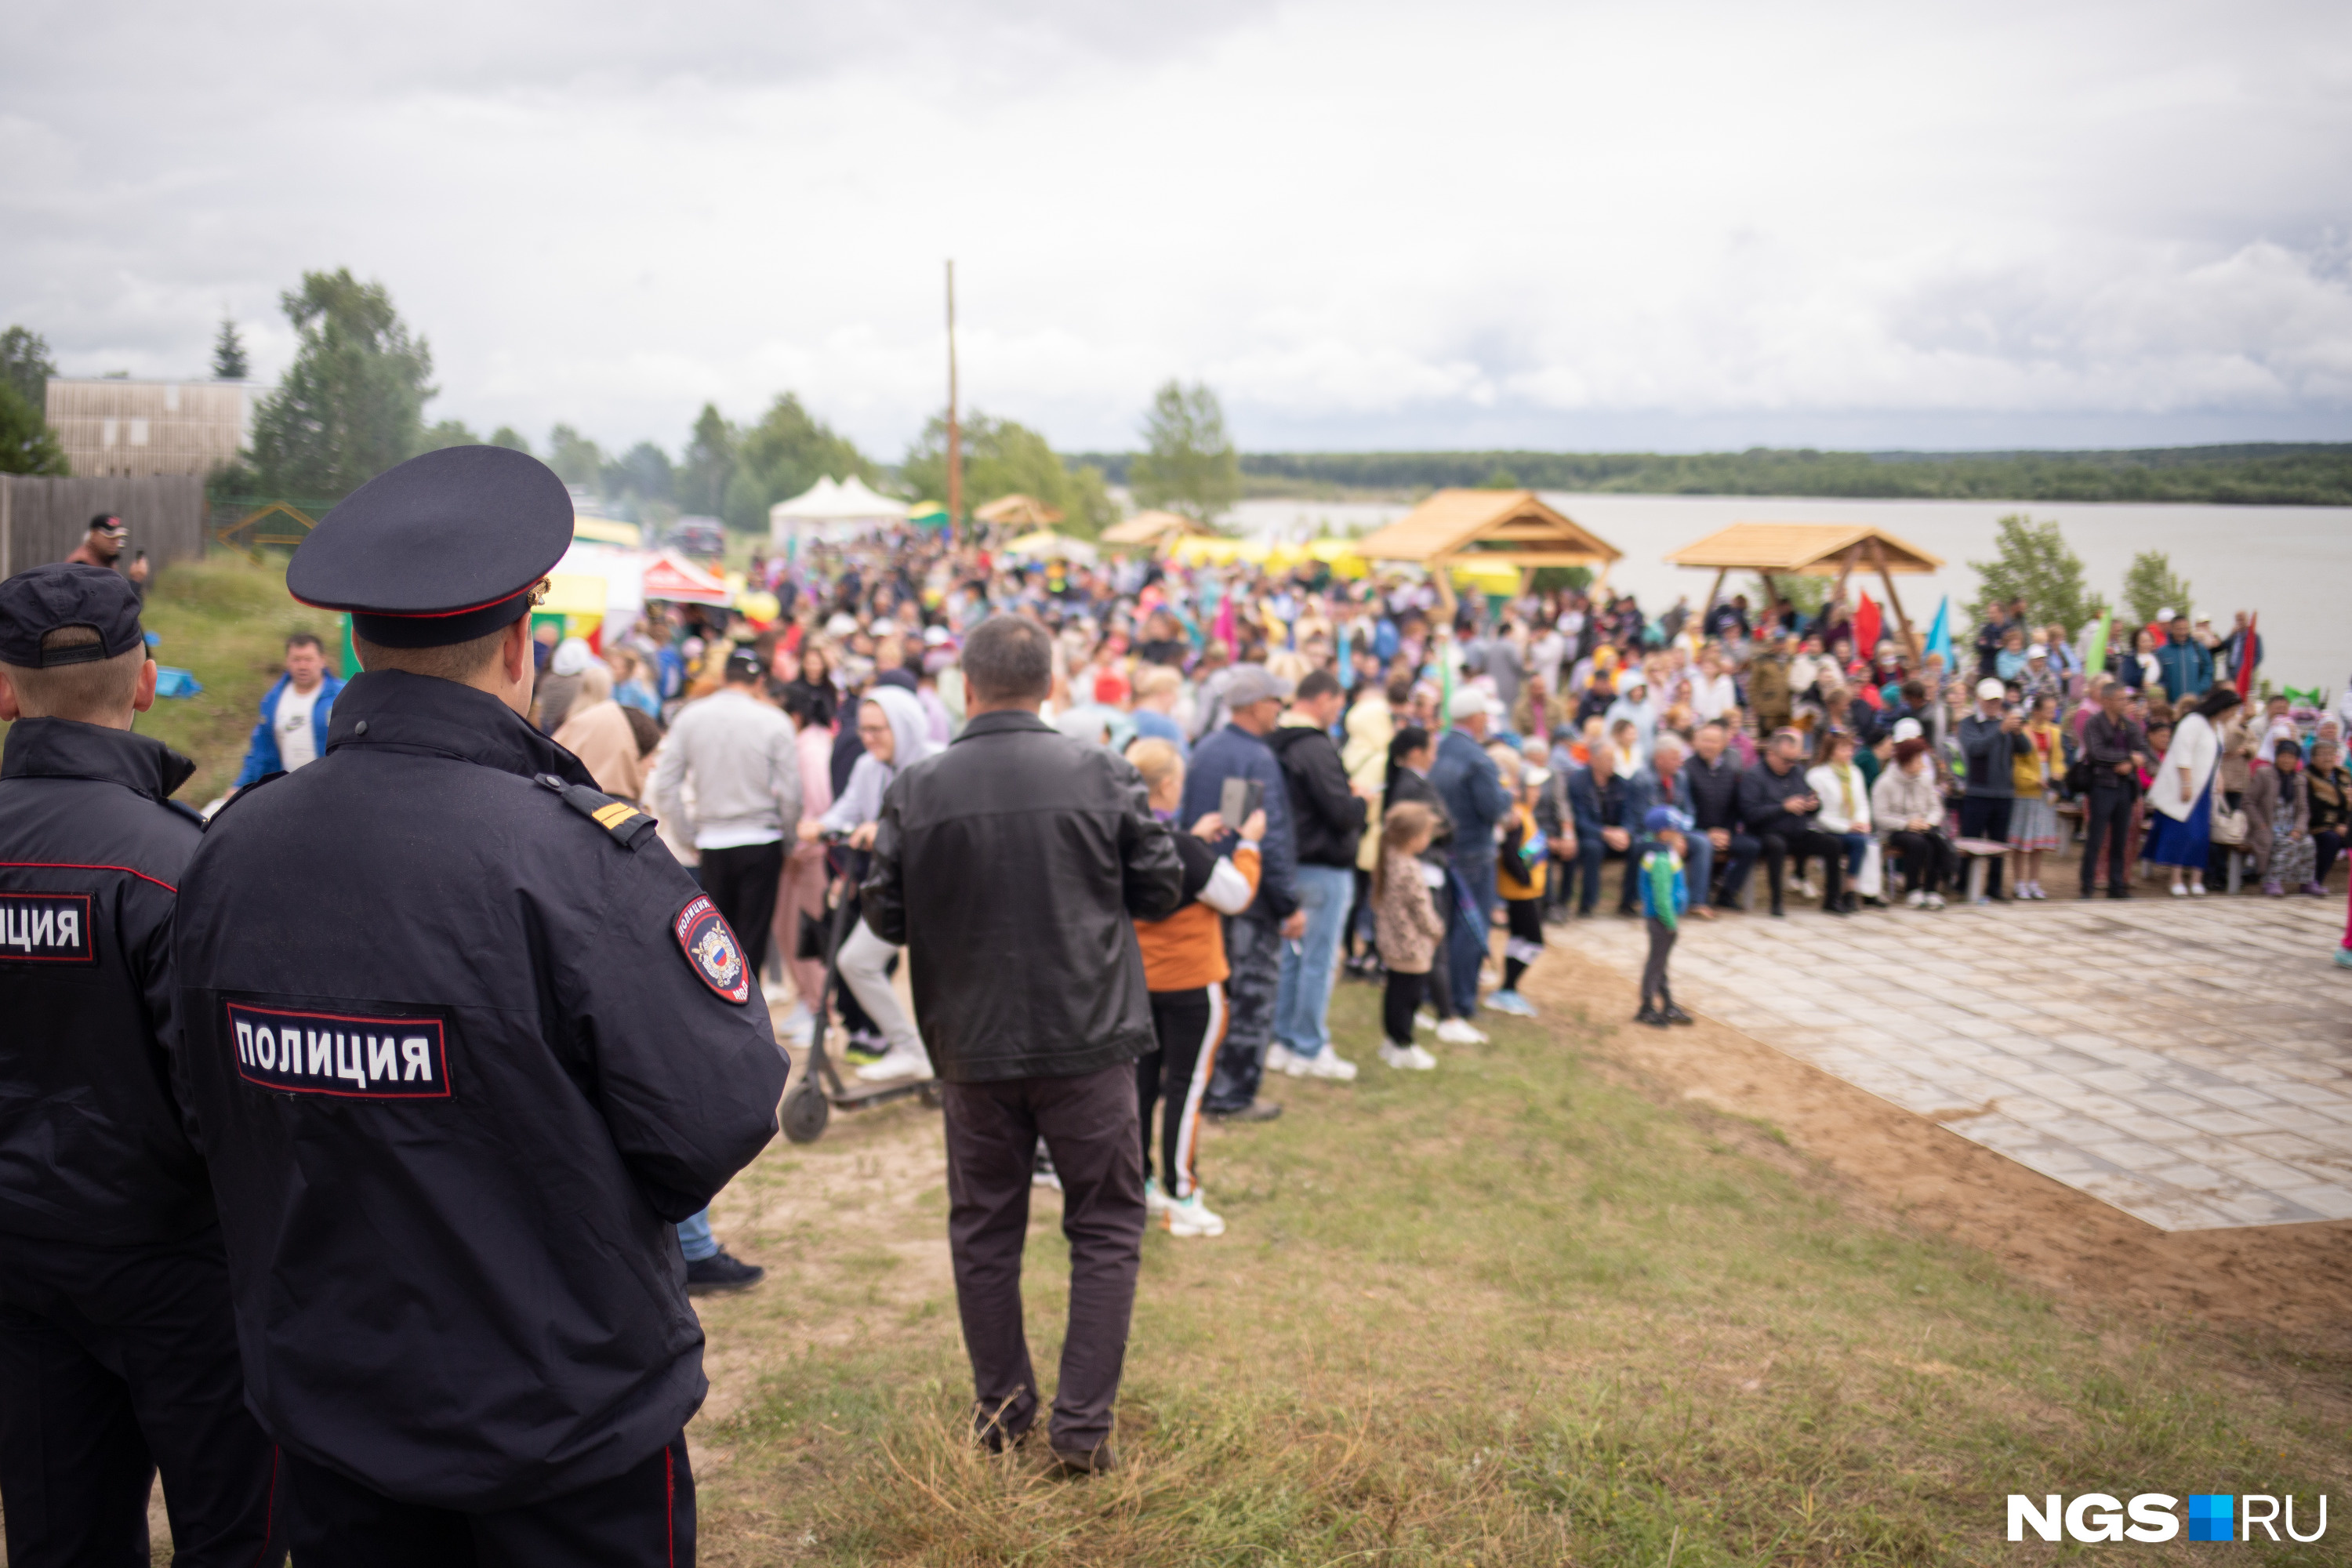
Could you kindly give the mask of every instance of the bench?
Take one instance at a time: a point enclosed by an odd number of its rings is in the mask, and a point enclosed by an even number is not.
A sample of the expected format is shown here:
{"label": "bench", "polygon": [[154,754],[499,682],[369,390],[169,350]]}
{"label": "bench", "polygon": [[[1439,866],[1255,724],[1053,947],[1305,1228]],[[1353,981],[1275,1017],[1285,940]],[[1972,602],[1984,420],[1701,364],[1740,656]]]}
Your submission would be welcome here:
{"label": "bench", "polygon": [[1979,838],[1960,837],[1953,840],[1953,847],[1967,861],[1967,894],[1970,903],[1984,896],[1988,877],[1987,865],[1990,860],[2011,854],[2011,847],[2005,843]]}

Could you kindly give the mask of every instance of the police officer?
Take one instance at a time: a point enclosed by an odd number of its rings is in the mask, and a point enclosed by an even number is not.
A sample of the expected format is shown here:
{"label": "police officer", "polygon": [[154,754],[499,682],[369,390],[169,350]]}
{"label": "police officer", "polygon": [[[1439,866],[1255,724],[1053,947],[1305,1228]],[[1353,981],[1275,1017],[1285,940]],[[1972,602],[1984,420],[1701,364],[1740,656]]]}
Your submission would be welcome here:
{"label": "police officer", "polygon": [[170,936],[176,885],[201,837],[198,818],[169,799],[194,764],[131,726],[153,701],[156,668],[147,657],[134,590],[120,574],[93,565],[39,566],[0,584],[0,720],[14,721],[0,763],[0,1495],[9,1562],[18,1567],[148,1561],[148,1500],[158,1467],[180,1564],[282,1562],[284,1546],[271,1540],[272,1446],[246,1407],[222,1238],[205,1168],[185,1131],[172,1089]]}
{"label": "police officer", "polygon": [[378,476],[334,509],[296,552],[288,587],[302,602],[350,612],[362,672],[339,697],[321,760],[252,785],[217,815],[184,880],[175,948],[191,1094],[218,1192],[252,1405],[286,1452],[294,1556],[311,1564],[690,1564],[694,1496],[683,1431],[708,1387],[674,1224],[698,1210],[770,1140],[786,1070],[748,954],[635,808],[595,792],[582,763],[529,724],[533,592],[570,543],[573,512],[564,486],[536,459],[499,447],[462,447],[424,455]]}

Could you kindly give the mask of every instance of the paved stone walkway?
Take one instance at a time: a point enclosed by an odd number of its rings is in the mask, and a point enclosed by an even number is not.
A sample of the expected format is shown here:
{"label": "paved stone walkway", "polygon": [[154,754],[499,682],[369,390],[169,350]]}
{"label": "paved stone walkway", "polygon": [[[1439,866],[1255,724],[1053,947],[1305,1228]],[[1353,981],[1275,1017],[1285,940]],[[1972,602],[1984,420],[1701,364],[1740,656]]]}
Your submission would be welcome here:
{"label": "paved stone walkway", "polygon": [[[1867,910],[1841,921],[1805,909],[1780,921],[1753,914],[1686,923],[1671,966],[1677,1001],[2167,1231],[2352,1218],[2352,973],[2329,965],[2346,922],[2342,900],[2238,898],[2178,901],[2159,894],[2122,902],[2063,900],[1928,912]],[[1647,942],[1643,923],[1601,916],[1547,932],[1637,978]]]}

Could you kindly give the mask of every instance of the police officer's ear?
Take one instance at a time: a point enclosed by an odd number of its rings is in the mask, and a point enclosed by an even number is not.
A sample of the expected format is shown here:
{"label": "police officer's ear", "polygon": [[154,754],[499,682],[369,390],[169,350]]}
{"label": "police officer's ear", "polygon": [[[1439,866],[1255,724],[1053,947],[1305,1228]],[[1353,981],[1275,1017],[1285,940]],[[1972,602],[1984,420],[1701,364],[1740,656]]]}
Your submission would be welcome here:
{"label": "police officer's ear", "polygon": [[151,710],[155,700],[159,669],[157,662],[151,657],[142,661],[141,671],[132,693],[132,710],[134,713]]}
{"label": "police officer's ear", "polygon": [[0,722],[13,722],[19,719],[22,715],[16,693],[5,672],[5,668],[0,668]]}

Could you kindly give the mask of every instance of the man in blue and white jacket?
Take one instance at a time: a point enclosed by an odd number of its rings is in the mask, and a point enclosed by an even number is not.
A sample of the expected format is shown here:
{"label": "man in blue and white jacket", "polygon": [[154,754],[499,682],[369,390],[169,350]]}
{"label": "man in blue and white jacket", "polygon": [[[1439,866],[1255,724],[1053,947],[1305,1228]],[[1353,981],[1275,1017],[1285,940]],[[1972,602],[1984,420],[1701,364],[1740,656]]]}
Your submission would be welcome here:
{"label": "man in blue and white jacket", "polygon": [[324,754],[331,706],[344,682],[327,670],[323,647],[317,636],[296,632],[285,643],[284,675],[268,689],[259,705],[259,721],[253,731],[246,759],[233,786],[232,794],[276,773],[291,772]]}

